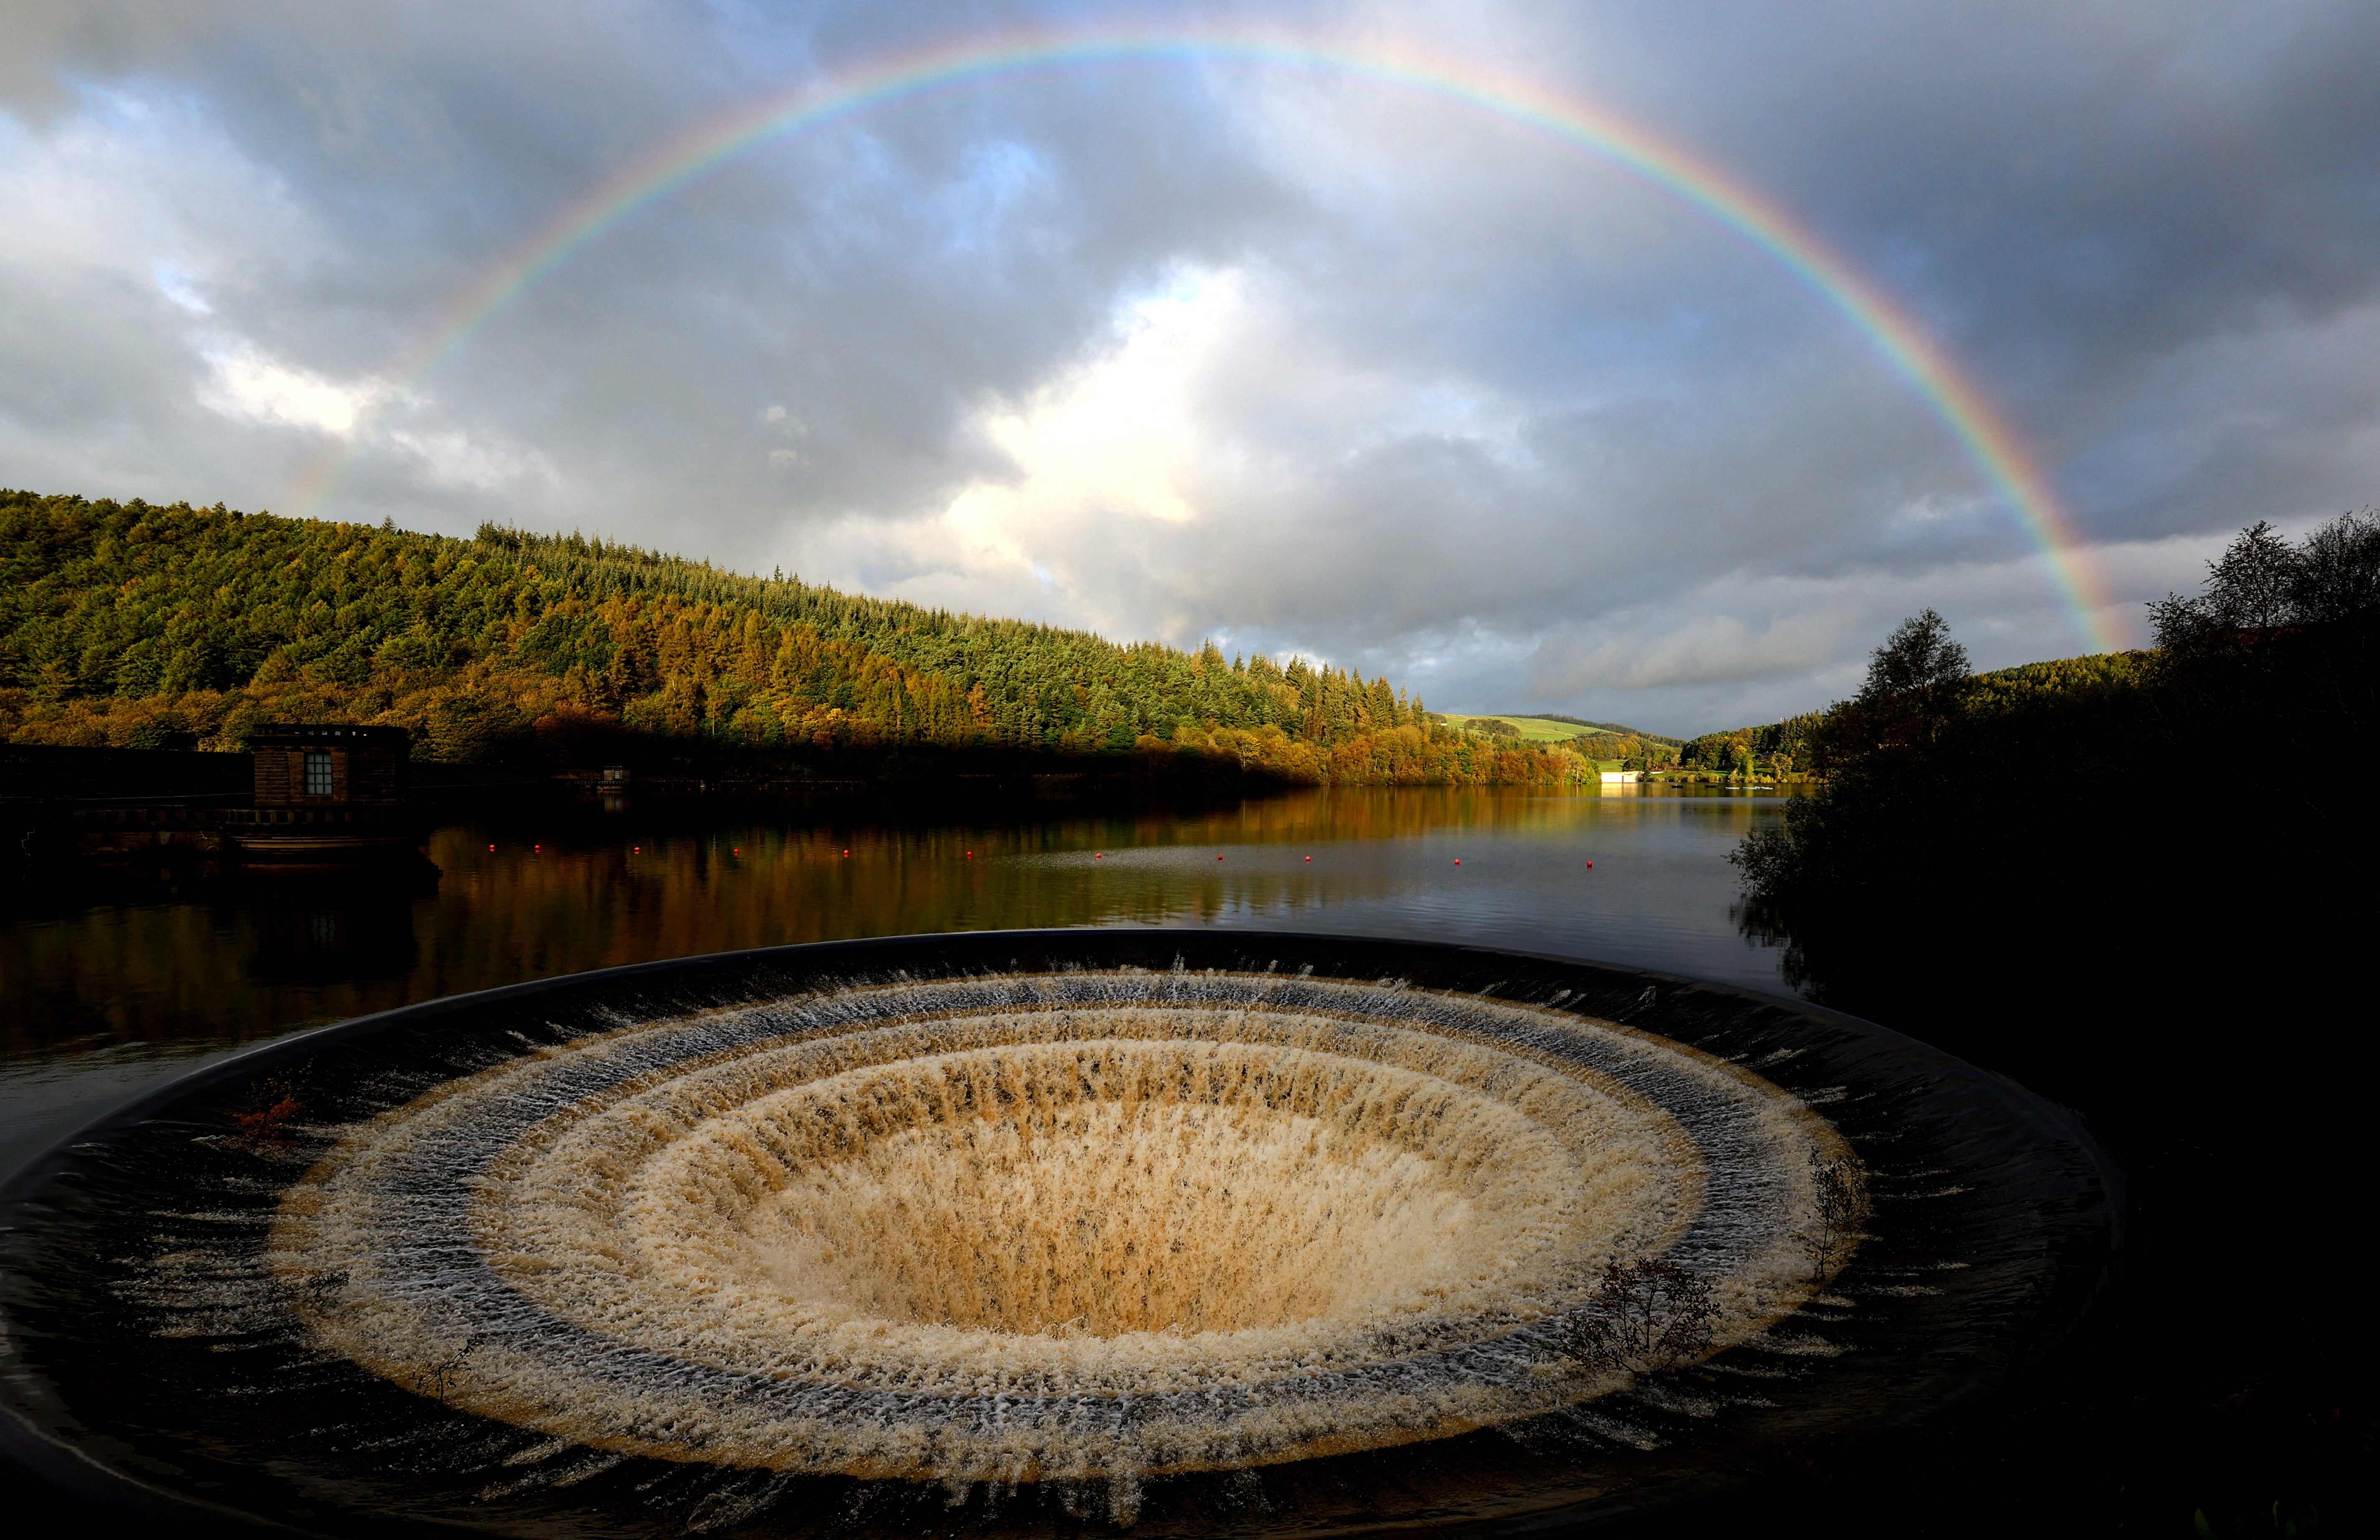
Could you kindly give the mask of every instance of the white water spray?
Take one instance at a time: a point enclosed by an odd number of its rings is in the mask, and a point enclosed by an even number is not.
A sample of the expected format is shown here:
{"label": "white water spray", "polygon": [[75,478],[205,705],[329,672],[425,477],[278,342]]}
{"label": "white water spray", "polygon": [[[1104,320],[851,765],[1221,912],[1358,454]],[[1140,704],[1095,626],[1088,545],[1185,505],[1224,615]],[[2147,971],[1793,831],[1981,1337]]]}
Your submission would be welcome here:
{"label": "white water spray", "polygon": [[358,1126],[285,1196],[268,1256],[318,1343],[425,1396],[598,1449],[728,1466],[963,1483],[1105,1479],[1128,1491],[1143,1474],[1248,1466],[1446,1436],[1583,1401],[1618,1387],[1564,1364],[1558,1347],[1611,1260],[1670,1256],[1711,1280],[1720,1310],[1713,1352],[1767,1328],[1807,1294],[1811,1154],[1841,1158],[1842,1144],[1821,1118],[1757,1075],[1660,1038],[1561,1013],[1462,996],[1265,976],[1119,973],[889,985],[634,1025],[515,1057]]}

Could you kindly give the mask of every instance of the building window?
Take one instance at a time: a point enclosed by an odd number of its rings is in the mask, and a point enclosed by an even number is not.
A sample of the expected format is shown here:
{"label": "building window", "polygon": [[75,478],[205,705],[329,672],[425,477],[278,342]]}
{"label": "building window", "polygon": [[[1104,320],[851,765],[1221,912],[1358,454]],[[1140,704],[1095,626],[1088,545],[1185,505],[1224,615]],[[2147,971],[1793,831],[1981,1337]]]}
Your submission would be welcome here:
{"label": "building window", "polygon": [[304,774],[304,794],[310,796],[327,796],[333,794],[333,756],[327,751],[307,751],[305,755]]}

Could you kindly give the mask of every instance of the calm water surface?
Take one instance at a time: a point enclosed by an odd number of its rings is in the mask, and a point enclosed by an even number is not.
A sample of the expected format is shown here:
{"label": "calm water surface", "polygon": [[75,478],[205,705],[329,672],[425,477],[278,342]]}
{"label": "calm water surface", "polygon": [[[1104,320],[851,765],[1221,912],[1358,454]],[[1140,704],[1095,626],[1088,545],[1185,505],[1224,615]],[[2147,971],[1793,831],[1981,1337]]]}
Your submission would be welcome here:
{"label": "calm water surface", "polygon": [[442,826],[430,842],[431,869],[403,877],[133,880],[51,869],[12,874],[0,929],[0,1171],[140,1088],[247,1044],[415,1000],[613,964],[774,944],[942,930],[1099,925],[1219,925],[1463,941],[1635,964],[1785,994],[1777,951],[1743,940],[1730,916],[1736,885],[1724,853],[1782,806],[1773,795],[1633,790],[1602,795],[1443,791],[1305,793],[1195,813],[1007,816],[951,822],[880,821],[858,813],[707,812],[682,804],[511,811]]}

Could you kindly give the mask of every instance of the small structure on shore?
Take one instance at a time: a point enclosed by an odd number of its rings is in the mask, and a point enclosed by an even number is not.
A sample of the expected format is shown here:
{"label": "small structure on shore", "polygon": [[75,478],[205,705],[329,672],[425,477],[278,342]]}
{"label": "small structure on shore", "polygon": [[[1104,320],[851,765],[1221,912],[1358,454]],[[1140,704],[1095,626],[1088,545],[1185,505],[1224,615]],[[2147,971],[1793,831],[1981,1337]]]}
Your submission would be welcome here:
{"label": "small structure on shore", "polygon": [[414,852],[422,841],[408,805],[407,733],[400,728],[327,723],[275,726],[251,737],[248,753],[178,753],[97,748],[14,747],[5,760],[0,791],[14,844],[29,856],[45,852],[104,859],[227,860],[256,867],[333,867]]}
{"label": "small structure on shore", "polygon": [[419,844],[419,834],[406,810],[408,734],[402,728],[329,723],[276,727],[249,738],[253,765],[253,806],[225,819],[225,841],[248,865],[335,865],[403,853]]}
{"label": "small structure on shore", "polygon": [[407,758],[409,736],[403,728],[326,724],[272,728],[250,738],[254,802],[256,808],[402,805],[407,799]]}

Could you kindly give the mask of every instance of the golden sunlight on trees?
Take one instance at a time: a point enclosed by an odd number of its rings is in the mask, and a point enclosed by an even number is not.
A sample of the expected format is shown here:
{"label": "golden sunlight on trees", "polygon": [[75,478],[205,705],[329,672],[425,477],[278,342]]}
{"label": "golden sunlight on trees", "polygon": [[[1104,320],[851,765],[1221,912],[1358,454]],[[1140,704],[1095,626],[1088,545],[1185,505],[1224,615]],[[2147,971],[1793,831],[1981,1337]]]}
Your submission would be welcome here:
{"label": "golden sunlight on trees", "polygon": [[571,763],[657,753],[801,766],[916,748],[951,752],[1011,751],[1181,770],[1219,769],[1295,783],[1411,784],[1560,783],[1589,778],[1587,761],[1560,747],[1486,739],[1434,722],[1419,700],[1388,683],[1301,660],[1227,659],[1211,641],[1195,652],[865,598],[782,578],[749,577],[633,548],[486,526],[472,541],[208,508],[0,493],[0,740],[99,746],[237,748],[262,726],[301,720],[404,726],[419,759]]}

